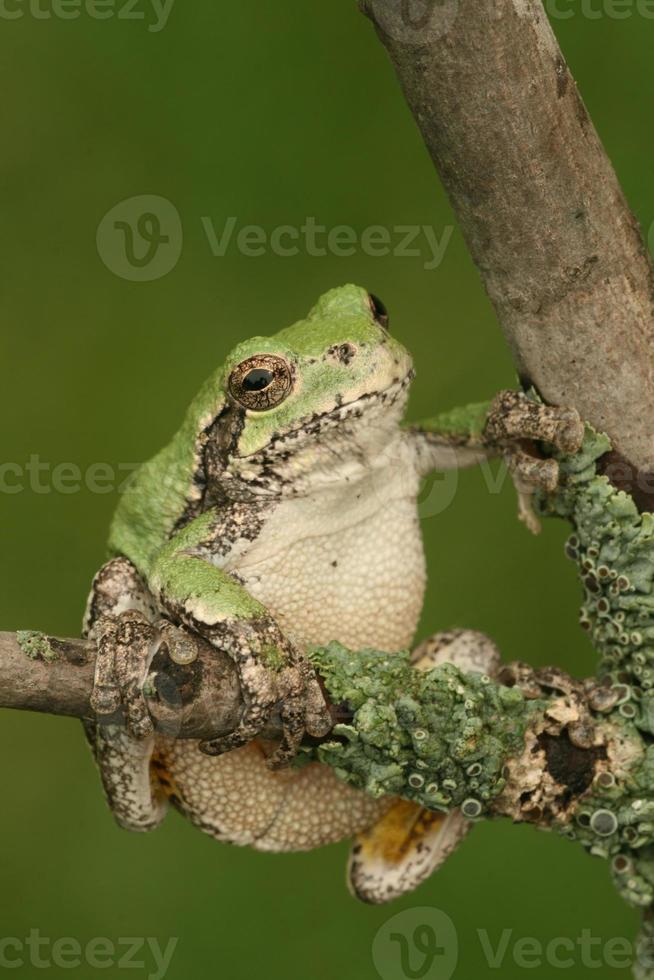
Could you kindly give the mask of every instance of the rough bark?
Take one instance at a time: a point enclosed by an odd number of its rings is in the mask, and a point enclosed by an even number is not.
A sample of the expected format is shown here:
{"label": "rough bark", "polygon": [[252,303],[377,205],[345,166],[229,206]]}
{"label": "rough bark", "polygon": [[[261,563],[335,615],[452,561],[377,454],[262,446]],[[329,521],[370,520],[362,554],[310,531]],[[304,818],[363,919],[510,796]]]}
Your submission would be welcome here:
{"label": "rough bark", "polygon": [[615,483],[635,490],[641,509],[653,509],[654,441],[649,420],[654,398],[652,291],[651,265],[643,240],[539,0],[360,0],[390,56],[409,105],[451,201],[457,219],[512,350],[524,385],[534,385],[546,401],[575,407],[585,419],[610,436],[616,452],[605,462]]}

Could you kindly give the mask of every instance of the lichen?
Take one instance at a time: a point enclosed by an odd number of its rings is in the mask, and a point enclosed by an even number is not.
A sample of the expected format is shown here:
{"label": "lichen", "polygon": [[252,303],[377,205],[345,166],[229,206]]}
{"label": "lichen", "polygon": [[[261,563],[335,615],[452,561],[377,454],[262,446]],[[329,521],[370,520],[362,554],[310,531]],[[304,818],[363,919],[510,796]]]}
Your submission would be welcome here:
{"label": "lichen", "polygon": [[17,631],[16,636],[17,642],[22,651],[31,659],[49,662],[56,660],[58,656],[51,643],[50,638],[41,632],[37,631]]}
{"label": "lichen", "polygon": [[560,458],[561,486],[555,493],[540,498],[541,514],[565,517],[573,523],[574,532],[565,545],[567,556],[577,563],[584,592],[580,621],[601,657],[598,674],[625,686],[625,697],[620,709],[623,716],[634,721],[642,730],[654,735],[654,514],[639,512],[631,496],[617,489],[598,471],[597,462],[612,447],[608,438],[588,427],[581,451],[573,456]]}
{"label": "lichen", "polygon": [[623,727],[626,739],[644,735],[642,761],[619,781],[607,773],[577,810],[574,827],[569,827],[566,834],[579,840],[591,853],[610,860],[614,882],[625,899],[634,906],[649,907],[654,901],[654,746],[646,744],[654,729],[654,515],[639,512],[631,496],[613,486],[598,468],[599,459],[612,448],[609,438],[588,426],[581,450],[571,457],[559,457],[561,483],[557,492],[539,497],[540,514],[565,518],[573,524],[573,533],[564,546],[567,556],[577,564],[584,594],[579,619],[600,656],[597,675],[617,696],[608,719]]}
{"label": "lichen", "polygon": [[346,705],[352,719],[335,727],[331,737],[314,751],[317,758],[333,767],[339,777],[376,798],[390,794],[399,795],[434,810],[464,806],[468,815],[475,818],[488,814],[490,802],[504,789],[503,769],[506,759],[520,749],[529,720],[541,702],[526,700],[520,691],[495,684],[486,676],[476,673],[464,673],[448,663],[423,672],[413,669],[407,655],[371,651],[355,654],[336,643],[312,651],[310,657],[322,676],[332,703]]}
{"label": "lichen", "polygon": [[609,860],[614,883],[622,897],[632,906],[646,908],[654,903],[654,800],[652,796],[652,767],[654,763],[654,745],[646,749],[644,761],[631,773],[624,774],[622,779],[617,779],[609,772],[604,772],[596,779],[591,793],[584,797],[576,810],[574,824],[560,829],[566,836],[579,841],[592,855]]}

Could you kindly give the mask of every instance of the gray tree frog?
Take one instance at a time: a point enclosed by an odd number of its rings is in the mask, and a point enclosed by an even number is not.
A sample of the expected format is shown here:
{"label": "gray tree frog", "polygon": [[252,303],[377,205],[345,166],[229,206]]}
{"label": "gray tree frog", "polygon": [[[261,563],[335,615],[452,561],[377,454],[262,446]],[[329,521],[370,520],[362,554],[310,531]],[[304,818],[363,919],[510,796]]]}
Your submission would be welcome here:
{"label": "gray tree frog", "polygon": [[[257,337],[237,346],[202,388],[170,444],[138,470],[114,517],[110,538],[111,560],[96,574],[84,626],[99,645],[93,703],[99,719],[87,727],[110,805],[122,827],[147,831],[160,823],[169,802],[216,839],[271,851],[302,850],[354,836],[349,878],[355,894],[370,902],[385,901],[414,887],[440,863],[468,826],[461,814],[435,814],[395,799],[373,800],[347,786],[324,765],[287,766],[304,737],[325,735],[333,724],[315,676],[302,651],[335,640],[352,649],[408,649],[416,630],[425,588],[425,565],[417,507],[421,479],[430,472],[469,464],[502,453],[512,468],[523,502],[535,486],[555,487],[558,464],[534,454],[532,440],[542,439],[569,453],[580,443],[584,430],[575,412],[539,405],[517,392],[503,392],[495,402],[445,414],[421,425],[401,423],[414,371],[410,353],[389,333],[386,309],[366,290],[350,285],[325,294],[305,319],[271,337]],[[154,624],[184,646],[177,628],[193,631],[230,655],[237,664],[245,706],[239,726],[231,735],[199,743],[154,734],[142,689],[154,649]],[[475,633],[460,632],[435,636],[416,651],[420,667],[446,658],[465,668],[492,671],[497,655],[489,641]],[[280,714],[284,735],[276,746],[260,736],[271,714]]]}

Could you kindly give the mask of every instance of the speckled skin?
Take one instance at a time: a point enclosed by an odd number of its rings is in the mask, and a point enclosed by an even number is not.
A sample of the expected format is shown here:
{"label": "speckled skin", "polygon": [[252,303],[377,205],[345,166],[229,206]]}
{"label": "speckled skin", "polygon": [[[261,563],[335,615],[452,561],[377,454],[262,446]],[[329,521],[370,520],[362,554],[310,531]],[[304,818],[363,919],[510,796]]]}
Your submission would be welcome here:
{"label": "speckled skin", "polygon": [[[489,441],[482,435],[488,407],[479,406],[408,429],[401,423],[413,370],[409,353],[387,332],[384,315],[362,288],[350,286],[325,294],[306,320],[270,338],[257,338],[239,346],[203,388],[173,442],[138,473],[115,518],[111,536],[112,559],[95,578],[85,628],[98,638],[101,650],[94,703],[99,715],[112,716],[118,692],[129,717],[139,720],[138,679],[147,663],[147,650],[131,675],[113,623],[128,611],[151,622],[162,616],[197,632],[235,657],[247,703],[240,729],[232,736],[202,745],[161,738],[141,729],[131,739],[111,724],[95,726],[90,732],[110,804],[123,827],[149,830],[161,819],[168,798],[200,828],[221,840],[277,851],[308,849],[366,831],[397,804],[393,799],[374,800],[340,782],[331,770],[318,763],[272,772],[269,758],[281,750],[256,739],[271,711],[281,704],[287,758],[305,733],[322,734],[325,722],[319,689],[301,654],[308,645],[339,641],[350,648],[407,649],[412,642],[424,597],[425,565],[417,509],[420,479],[431,470],[466,465],[502,450],[501,440]],[[262,355],[280,360],[281,404],[259,410],[243,407],[232,393],[243,364]],[[549,434],[565,431],[571,420],[543,407]],[[414,886],[426,872],[412,873],[410,867],[392,894]]]}

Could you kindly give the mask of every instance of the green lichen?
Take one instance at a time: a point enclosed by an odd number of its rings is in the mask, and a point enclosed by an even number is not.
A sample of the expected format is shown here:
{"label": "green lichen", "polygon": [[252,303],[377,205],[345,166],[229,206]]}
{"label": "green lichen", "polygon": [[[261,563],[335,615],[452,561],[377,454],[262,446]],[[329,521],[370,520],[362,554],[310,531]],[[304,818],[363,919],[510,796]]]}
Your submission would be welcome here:
{"label": "green lichen", "polygon": [[654,731],[654,515],[639,512],[631,496],[615,488],[599,471],[598,460],[612,448],[609,438],[588,426],[581,450],[571,457],[559,457],[562,484],[555,493],[539,498],[541,514],[569,519],[575,531],[565,544],[566,555],[576,563],[584,592],[579,621],[599,654],[598,676],[620,696],[608,719],[624,727],[625,738],[643,740],[642,760],[621,783],[605,776],[606,786],[596,784],[577,812],[575,826],[566,830],[567,835],[578,839],[592,854],[609,859],[615,884],[629,904],[646,908],[654,904],[654,746],[647,744]]}
{"label": "green lichen", "polygon": [[332,766],[339,777],[376,798],[389,794],[398,795],[434,810],[461,806],[472,818],[487,815],[490,803],[504,788],[503,768],[507,759],[520,751],[529,719],[542,702],[525,700],[520,690],[498,686],[483,674],[463,673],[448,663],[423,672],[412,669],[408,655],[366,651],[354,655],[337,643],[311,652],[311,658],[325,683],[332,703],[345,704],[352,717],[335,727],[332,738],[315,749],[317,759]]}
{"label": "green lichen", "polygon": [[631,496],[613,487],[605,476],[598,473],[597,461],[612,447],[608,438],[588,427],[581,451],[573,456],[560,459],[562,482],[558,491],[541,499],[541,513],[567,518],[574,525],[574,533],[566,542],[566,555],[577,563],[584,592],[580,621],[601,657],[599,675],[625,686],[625,696],[619,712],[645,732],[654,733],[654,514],[639,512]]}
{"label": "green lichen", "polygon": [[261,650],[260,657],[261,661],[270,669],[277,672],[281,671],[288,663],[288,657],[276,644],[270,643],[263,646]]}
{"label": "green lichen", "polygon": [[50,638],[41,632],[37,631],[17,631],[16,636],[17,642],[22,651],[31,659],[49,662],[56,660],[58,656],[51,643]]}
{"label": "green lichen", "polygon": [[[566,836],[577,841],[593,855],[609,861],[614,882],[622,897],[632,906],[646,908],[654,904],[654,800],[651,795],[654,778],[654,745],[645,750],[643,760],[619,780],[610,772],[602,772],[596,778],[591,792],[583,798],[576,811],[574,824],[557,828]],[[639,734],[632,724],[616,718],[617,723],[625,728],[624,736],[635,741]]]}

